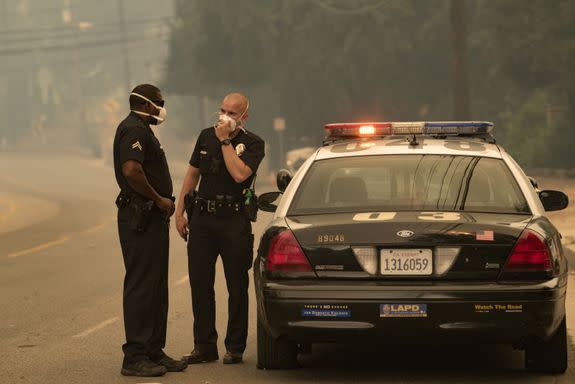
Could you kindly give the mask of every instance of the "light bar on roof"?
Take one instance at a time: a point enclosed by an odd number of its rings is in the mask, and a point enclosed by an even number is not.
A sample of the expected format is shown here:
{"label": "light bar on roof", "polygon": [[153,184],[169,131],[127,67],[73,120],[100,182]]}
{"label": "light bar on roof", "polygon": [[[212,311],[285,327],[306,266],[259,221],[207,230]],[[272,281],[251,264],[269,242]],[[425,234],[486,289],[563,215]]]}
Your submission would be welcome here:
{"label": "light bar on roof", "polygon": [[378,136],[388,136],[393,134],[390,123],[339,123],[335,124],[328,124],[324,126],[327,137],[338,138],[354,138]]}
{"label": "light bar on roof", "polygon": [[420,135],[424,133],[425,122],[391,122],[392,130],[394,135]]}
{"label": "light bar on roof", "polygon": [[476,121],[449,121],[445,122],[383,122],[361,123],[343,123],[329,124],[325,126],[326,139],[335,139],[373,137],[400,135],[479,135],[489,134],[492,131],[494,126],[492,122]]}
{"label": "light bar on roof", "polygon": [[425,125],[427,134],[485,134],[490,133],[493,129],[494,125],[492,122],[472,121],[452,121],[448,122],[427,122]]}

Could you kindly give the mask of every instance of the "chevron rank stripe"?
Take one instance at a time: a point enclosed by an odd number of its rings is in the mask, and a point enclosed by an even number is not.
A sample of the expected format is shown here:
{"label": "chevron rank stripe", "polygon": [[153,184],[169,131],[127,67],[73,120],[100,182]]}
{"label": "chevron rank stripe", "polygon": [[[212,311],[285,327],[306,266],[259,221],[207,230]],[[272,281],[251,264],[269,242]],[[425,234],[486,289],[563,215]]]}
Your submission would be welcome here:
{"label": "chevron rank stripe", "polygon": [[136,141],[136,142],[132,144],[132,149],[136,149],[136,148],[140,150],[141,152],[143,149],[140,143],[138,142],[140,141]]}

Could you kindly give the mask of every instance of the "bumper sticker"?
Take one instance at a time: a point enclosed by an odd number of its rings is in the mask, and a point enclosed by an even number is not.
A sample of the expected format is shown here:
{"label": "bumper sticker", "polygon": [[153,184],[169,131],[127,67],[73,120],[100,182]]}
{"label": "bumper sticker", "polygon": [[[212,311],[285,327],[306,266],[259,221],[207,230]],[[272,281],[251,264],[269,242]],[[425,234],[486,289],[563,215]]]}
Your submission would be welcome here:
{"label": "bumper sticker", "polygon": [[523,313],[523,304],[474,304],[474,309],[476,313]]}
{"label": "bumper sticker", "polygon": [[385,318],[423,318],[427,317],[427,304],[380,304],[380,317]]}
{"label": "bumper sticker", "polygon": [[301,310],[301,316],[304,317],[335,318],[351,318],[351,311],[347,305],[341,305],[321,304],[319,305],[305,305]]}

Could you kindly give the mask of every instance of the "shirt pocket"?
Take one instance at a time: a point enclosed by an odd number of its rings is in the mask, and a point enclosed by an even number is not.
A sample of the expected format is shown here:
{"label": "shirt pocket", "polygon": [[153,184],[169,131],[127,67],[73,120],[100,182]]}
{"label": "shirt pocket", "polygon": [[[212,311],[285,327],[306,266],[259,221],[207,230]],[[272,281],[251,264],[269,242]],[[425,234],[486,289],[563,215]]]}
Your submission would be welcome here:
{"label": "shirt pocket", "polygon": [[199,157],[200,161],[199,160],[200,165],[199,169],[202,174],[218,174],[221,168],[223,160],[211,156],[207,149],[201,149]]}

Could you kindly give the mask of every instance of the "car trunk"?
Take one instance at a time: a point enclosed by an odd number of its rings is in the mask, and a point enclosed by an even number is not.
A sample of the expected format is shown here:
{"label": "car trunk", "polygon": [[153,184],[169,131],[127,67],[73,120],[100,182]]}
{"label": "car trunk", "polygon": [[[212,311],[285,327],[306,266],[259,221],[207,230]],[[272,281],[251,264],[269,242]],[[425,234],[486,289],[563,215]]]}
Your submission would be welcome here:
{"label": "car trunk", "polygon": [[[525,214],[506,214],[458,212],[414,212],[346,213],[290,216],[286,220],[319,278],[340,279],[371,279],[395,281],[434,280],[496,280],[517,240],[533,216]],[[423,264],[426,268],[418,270]]]}

